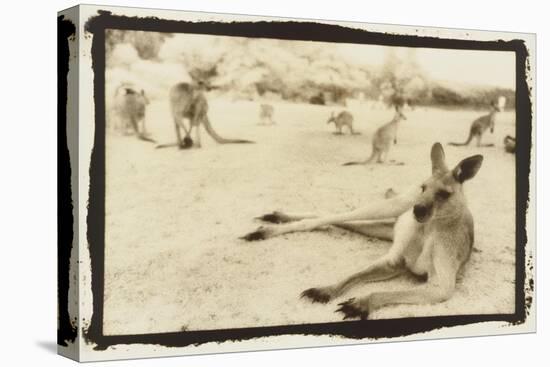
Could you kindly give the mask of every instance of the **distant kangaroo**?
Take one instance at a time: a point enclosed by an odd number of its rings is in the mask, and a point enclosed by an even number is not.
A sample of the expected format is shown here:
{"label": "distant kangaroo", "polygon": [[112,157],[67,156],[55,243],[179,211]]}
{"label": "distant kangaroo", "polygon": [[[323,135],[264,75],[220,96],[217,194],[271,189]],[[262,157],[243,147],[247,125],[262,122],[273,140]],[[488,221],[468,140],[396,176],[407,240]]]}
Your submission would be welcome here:
{"label": "distant kangaroo", "polygon": [[504,142],[505,151],[509,153],[515,153],[516,149],[516,138],[513,137],[509,135],[508,135],[504,138],[503,142]]}
{"label": "distant kangaroo", "polygon": [[491,133],[494,133],[495,121],[497,113],[502,111],[505,101],[505,97],[500,97],[498,103],[491,103],[491,111],[486,115],[480,117],[473,121],[470,128],[470,132],[467,140],[463,143],[450,142],[449,145],[456,146],[464,146],[469,145],[473,138],[475,138],[477,147],[491,147],[495,145],[491,143],[489,144],[481,144],[481,139],[483,134],[489,129]]}
{"label": "distant kangaroo", "polygon": [[396,107],[395,115],[391,121],[377,129],[372,139],[372,152],[370,157],[364,161],[344,163],[344,166],[355,165],[368,164],[376,162],[377,163],[383,163],[386,161],[388,153],[392,144],[397,144],[397,129],[400,121],[406,120],[406,116],[402,112],[402,107]]}
{"label": "distant kangaroo", "polygon": [[287,223],[279,225],[266,225],[242,238],[249,241],[265,239],[291,232],[308,231],[324,226],[332,225],[368,236],[394,241],[387,254],[372,262],[366,269],[343,280],[327,286],[307,289],[300,296],[313,302],[326,303],[342,295],[353,287],[366,283],[387,280],[408,272],[426,279],[426,283],[408,290],[375,292],[360,298],[353,298],[338,304],[337,312],[342,312],[344,319],[353,318],[365,319],[375,310],[394,304],[419,304],[443,302],[450,298],[455,290],[457,274],[470,257],[474,240],[474,223],[463,193],[463,183],[475,176],[481,166],[483,158],[480,154],[462,160],[453,170],[448,170],[442,145],[436,142],[431,148],[432,176],[406,193],[398,195],[388,191],[386,199],[346,213],[323,216],[311,214],[287,214],[276,212],[262,216],[261,220],[274,223]]}
{"label": "distant kangaroo", "polygon": [[139,139],[151,142],[155,141],[151,138],[150,138],[146,130],[146,125],[145,121],[146,115],[146,106],[150,103],[143,89],[140,91],[130,83],[123,83],[115,89],[114,102],[114,111],[120,124],[120,129],[124,134],[130,127]]}
{"label": "distant kangaroo", "polygon": [[353,120],[354,120],[353,116],[350,112],[346,111],[341,111],[336,117],[333,111],[326,124],[334,123],[337,131],[333,133],[341,136],[343,127],[346,125],[352,135],[358,135],[358,132],[354,132],[353,127]]}
{"label": "distant kangaroo", "polygon": [[273,119],[274,112],[274,108],[272,105],[268,104],[261,104],[260,107],[260,125],[268,125],[267,121],[269,121],[269,125],[275,125],[276,123]]}

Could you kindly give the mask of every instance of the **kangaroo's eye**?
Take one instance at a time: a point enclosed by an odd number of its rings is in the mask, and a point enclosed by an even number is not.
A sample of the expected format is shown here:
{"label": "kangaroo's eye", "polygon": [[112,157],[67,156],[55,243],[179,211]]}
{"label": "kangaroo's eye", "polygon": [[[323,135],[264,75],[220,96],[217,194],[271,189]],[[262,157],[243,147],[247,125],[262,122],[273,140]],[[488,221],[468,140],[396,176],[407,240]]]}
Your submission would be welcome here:
{"label": "kangaroo's eye", "polygon": [[443,200],[448,199],[450,197],[451,193],[447,191],[443,190],[439,190],[436,194],[437,198]]}
{"label": "kangaroo's eye", "polygon": [[421,186],[422,192],[425,192],[426,188],[426,185],[424,184]]}

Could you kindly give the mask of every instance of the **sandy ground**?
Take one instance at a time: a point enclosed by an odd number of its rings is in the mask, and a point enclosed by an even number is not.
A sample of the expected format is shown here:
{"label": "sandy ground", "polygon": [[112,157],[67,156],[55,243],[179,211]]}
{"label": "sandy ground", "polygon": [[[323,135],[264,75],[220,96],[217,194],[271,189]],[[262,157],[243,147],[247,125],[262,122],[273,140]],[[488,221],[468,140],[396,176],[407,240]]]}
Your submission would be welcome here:
{"label": "sandy ground", "polygon": [[[245,242],[237,238],[259,227],[254,217],[273,210],[334,212],[348,210],[381,198],[387,188],[399,189],[420,182],[430,175],[429,149],[434,141],[462,141],[466,137],[471,121],[483,112],[422,109],[407,112],[408,120],[400,125],[398,144],[391,149],[390,158],[404,162],[405,166],[340,166],[344,162],[361,159],[370,153],[370,138],[375,128],[391,119],[391,110],[371,110],[358,106],[352,109],[356,128],[362,135],[332,135],[334,127],[325,123],[332,107],[275,103],[276,126],[257,126],[259,103],[211,100],[210,116],[214,128],[223,136],[256,140],[254,145],[218,145],[203,133],[203,148],[185,151],[171,148],[156,150],[153,145],[128,136],[107,135],[106,255],[104,330],[106,334],[128,334],[341,321],[341,315],[333,312],[338,302],[376,290],[406,288],[417,283],[414,279],[403,277],[390,281],[365,285],[326,305],[313,304],[298,297],[305,288],[330,284],[364,268],[369,262],[385,253],[390,244],[333,228],[307,233],[294,233],[260,242]],[[496,132],[484,139],[497,143],[497,148],[445,147],[449,166],[467,156],[482,152],[485,159],[479,174],[464,186],[476,227],[475,251],[460,278],[455,296],[447,302],[435,305],[403,305],[388,307],[371,314],[373,319],[449,314],[509,313],[514,311],[515,225],[514,156],[503,152],[501,138],[514,132],[514,113],[506,112],[498,116]],[[148,128],[160,142],[174,142],[173,129],[166,101],[152,103],[148,110]]]}

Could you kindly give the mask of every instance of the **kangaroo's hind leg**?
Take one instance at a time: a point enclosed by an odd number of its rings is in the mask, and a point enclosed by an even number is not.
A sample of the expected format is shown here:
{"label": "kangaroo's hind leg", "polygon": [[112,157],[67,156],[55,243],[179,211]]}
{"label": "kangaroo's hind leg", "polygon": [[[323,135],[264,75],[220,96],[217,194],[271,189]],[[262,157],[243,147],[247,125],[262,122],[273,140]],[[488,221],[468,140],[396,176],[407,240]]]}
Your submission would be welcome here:
{"label": "kangaroo's hind leg", "polygon": [[[388,241],[393,241],[393,227],[396,221],[390,218],[389,220],[379,221],[358,221],[333,224],[333,226],[339,228],[347,230],[367,236]],[[263,221],[278,224],[285,223],[307,219],[317,218],[320,216],[313,213],[285,213],[278,211],[272,212],[274,213],[267,214],[257,218]]]}
{"label": "kangaroo's hind leg", "polygon": [[196,141],[195,146],[198,148],[202,147],[201,146],[201,140],[200,131],[201,125],[199,124],[194,128],[196,128],[195,133]]}
{"label": "kangaroo's hind leg", "polygon": [[481,135],[479,135],[478,146],[479,147],[492,147],[495,145],[492,143],[481,143]]}
{"label": "kangaroo's hind leg", "polygon": [[346,223],[352,221],[368,221],[393,220],[411,208],[420,193],[420,188],[415,185],[408,190],[385,200],[375,201],[371,203],[367,206],[346,212],[317,217],[290,222],[275,226],[271,225],[262,226],[255,231],[243,236],[242,239],[249,241],[263,240],[272,237],[292,232],[299,232],[310,231],[316,228],[328,225],[336,225]]}
{"label": "kangaroo's hind leg", "polygon": [[364,235],[368,237],[376,238],[388,241],[392,241],[394,236],[394,227],[395,221],[389,221],[385,222],[352,222],[336,224],[333,226],[343,229],[347,230]]}

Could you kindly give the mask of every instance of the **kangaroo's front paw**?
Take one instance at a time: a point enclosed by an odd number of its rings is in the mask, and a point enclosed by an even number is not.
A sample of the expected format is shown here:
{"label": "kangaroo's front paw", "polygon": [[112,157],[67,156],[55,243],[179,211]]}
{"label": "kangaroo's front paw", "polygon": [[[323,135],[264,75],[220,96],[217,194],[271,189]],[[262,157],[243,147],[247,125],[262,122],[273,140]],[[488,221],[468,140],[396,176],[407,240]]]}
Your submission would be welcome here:
{"label": "kangaroo's front paw", "polygon": [[365,320],[368,318],[369,312],[368,302],[360,299],[356,301],[355,297],[348,300],[339,304],[340,307],[334,312],[342,312],[344,315],[344,320],[351,318],[360,318],[361,320]]}
{"label": "kangaroo's front paw", "polygon": [[330,301],[333,297],[333,295],[329,288],[311,288],[302,292],[300,297],[303,298],[308,298],[310,301],[320,303],[326,303]]}
{"label": "kangaroo's front paw", "polygon": [[274,231],[273,230],[273,229],[266,226],[261,226],[255,231],[250,233],[240,238],[249,241],[254,241],[263,240],[273,236]]}
{"label": "kangaroo's front paw", "polygon": [[266,222],[277,224],[289,222],[291,220],[286,215],[280,212],[276,211],[273,212],[259,217],[254,218]]}

